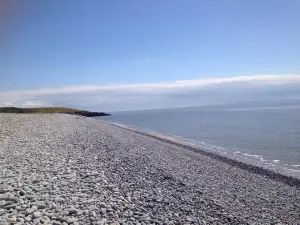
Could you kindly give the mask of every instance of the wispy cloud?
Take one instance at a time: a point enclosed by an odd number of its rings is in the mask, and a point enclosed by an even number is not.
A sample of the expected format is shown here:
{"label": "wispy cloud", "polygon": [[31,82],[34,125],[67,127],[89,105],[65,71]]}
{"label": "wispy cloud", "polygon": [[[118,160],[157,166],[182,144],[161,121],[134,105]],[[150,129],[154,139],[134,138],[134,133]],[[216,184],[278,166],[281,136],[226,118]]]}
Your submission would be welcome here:
{"label": "wispy cloud", "polygon": [[49,105],[50,106],[62,106],[86,108],[86,109],[111,111],[118,110],[145,109],[154,108],[184,106],[189,106],[227,102],[240,101],[268,99],[273,98],[300,98],[300,75],[294,74],[289,74],[285,75],[265,75],[245,76],[226,78],[214,78],[194,80],[184,80],[172,82],[158,83],[111,85],[105,86],[91,85],[73,86],[50,89],[22,90],[13,90],[0,92],[0,106],[12,106],[33,107]]}

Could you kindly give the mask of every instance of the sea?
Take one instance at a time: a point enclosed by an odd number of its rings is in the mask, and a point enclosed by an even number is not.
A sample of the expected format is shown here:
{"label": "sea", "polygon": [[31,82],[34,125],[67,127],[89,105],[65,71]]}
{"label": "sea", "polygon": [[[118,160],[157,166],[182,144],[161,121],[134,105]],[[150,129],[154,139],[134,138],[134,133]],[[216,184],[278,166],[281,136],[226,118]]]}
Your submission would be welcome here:
{"label": "sea", "polygon": [[282,100],[271,102],[259,102],[235,103],[219,105],[182,108],[120,112],[114,112],[110,117],[101,117],[98,119],[123,126],[125,126],[146,132],[156,132],[156,134],[164,134],[174,138],[195,144],[203,150],[217,152],[221,154],[227,154],[232,157],[242,160],[249,160],[249,162],[270,167],[283,168],[297,173],[300,172],[300,100]]}

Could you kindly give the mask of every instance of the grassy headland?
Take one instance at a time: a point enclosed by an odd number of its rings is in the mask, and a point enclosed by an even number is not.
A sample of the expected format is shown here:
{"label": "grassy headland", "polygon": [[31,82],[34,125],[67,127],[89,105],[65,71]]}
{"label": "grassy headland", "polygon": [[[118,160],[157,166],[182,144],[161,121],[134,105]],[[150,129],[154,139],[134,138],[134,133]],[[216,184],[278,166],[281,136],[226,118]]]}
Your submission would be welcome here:
{"label": "grassy headland", "polygon": [[84,110],[74,109],[70,108],[58,107],[52,107],[32,108],[26,108],[8,107],[4,107],[0,108],[0,113],[41,113],[45,114],[54,113],[61,113],[68,114],[79,115],[88,117],[105,116],[110,115],[102,112],[91,112]]}

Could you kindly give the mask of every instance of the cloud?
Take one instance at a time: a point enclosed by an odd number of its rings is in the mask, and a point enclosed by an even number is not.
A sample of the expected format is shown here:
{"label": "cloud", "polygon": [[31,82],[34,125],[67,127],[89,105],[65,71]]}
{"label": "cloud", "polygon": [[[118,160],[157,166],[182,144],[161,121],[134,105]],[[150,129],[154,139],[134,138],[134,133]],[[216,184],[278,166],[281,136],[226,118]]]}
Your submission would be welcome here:
{"label": "cloud", "polygon": [[72,86],[49,89],[23,90],[13,90],[0,92],[0,106],[16,106],[27,107],[52,106],[62,106],[80,108],[95,110],[111,111],[158,108],[164,108],[182,106],[191,106],[222,103],[238,101],[242,101],[265,100],[283,98],[300,98],[300,75],[294,74],[288,74],[286,75],[266,75],[244,76],[224,78],[213,78],[194,80],[184,80],[172,82],[136,84],[110,85],[104,86],[92,85]]}
{"label": "cloud", "polygon": [[3,101],[1,105],[3,107],[12,107],[13,105],[13,103],[12,102],[4,101]]}

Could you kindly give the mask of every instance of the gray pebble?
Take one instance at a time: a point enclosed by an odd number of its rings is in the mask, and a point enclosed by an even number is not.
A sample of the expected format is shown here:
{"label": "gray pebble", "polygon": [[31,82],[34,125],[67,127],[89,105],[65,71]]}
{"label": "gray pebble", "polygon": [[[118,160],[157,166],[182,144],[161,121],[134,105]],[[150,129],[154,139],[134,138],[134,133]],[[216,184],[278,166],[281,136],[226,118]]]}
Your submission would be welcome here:
{"label": "gray pebble", "polygon": [[34,219],[40,218],[42,215],[43,214],[39,211],[37,211],[32,214],[32,215]]}
{"label": "gray pebble", "polygon": [[5,193],[1,194],[0,195],[0,200],[9,200],[9,194]]}
{"label": "gray pebble", "polygon": [[77,213],[77,209],[73,208],[68,209],[67,210],[69,213],[69,215],[74,214],[75,214]]}
{"label": "gray pebble", "polygon": [[54,225],[61,225],[61,222],[59,221],[53,220],[52,223]]}
{"label": "gray pebble", "polygon": [[0,203],[0,208],[3,208],[5,206],[6,202],[5,200],[1,200]]}
{"label": "gray pebble", "polygon": [[25,219],[24,217],[25,221],[30,222],[32,220],[31,217],[25,217]]}

